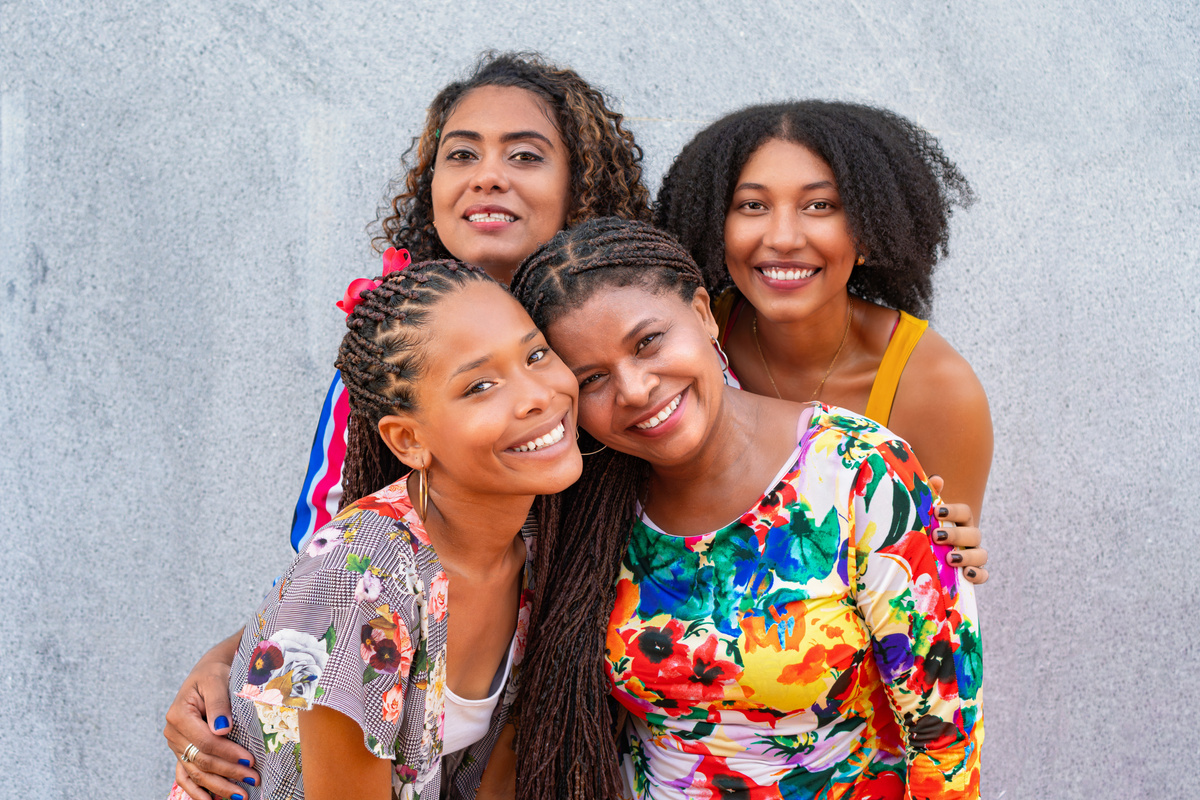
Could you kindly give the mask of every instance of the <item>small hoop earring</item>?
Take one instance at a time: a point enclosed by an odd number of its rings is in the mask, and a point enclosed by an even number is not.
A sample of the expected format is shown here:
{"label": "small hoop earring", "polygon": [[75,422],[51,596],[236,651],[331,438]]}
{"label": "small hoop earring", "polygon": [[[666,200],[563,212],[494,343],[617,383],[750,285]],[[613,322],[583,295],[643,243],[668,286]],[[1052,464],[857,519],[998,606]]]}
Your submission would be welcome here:
{"label": "small hoop earring", "polygon": [[419,469],[420,487],[419,492],[420,514],[422,521],[427,520],[428,494],[428,482],[427,469],[423,467]]}
{"label": "small hoop earring", "polygon": [[[606,449],[606,445],[602,445],[599,449],[585,453],[581,451],[581,456],[587,456],[596,454]],[[575,429],[577,444],[580,437],[578,428]]]}

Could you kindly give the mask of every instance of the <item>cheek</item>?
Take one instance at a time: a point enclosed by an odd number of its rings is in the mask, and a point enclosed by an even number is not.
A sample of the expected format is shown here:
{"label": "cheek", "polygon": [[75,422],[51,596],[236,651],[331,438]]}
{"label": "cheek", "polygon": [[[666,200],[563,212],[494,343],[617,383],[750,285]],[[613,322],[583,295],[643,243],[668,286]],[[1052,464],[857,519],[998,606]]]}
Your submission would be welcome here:
{"label": "cheek", "polygon": [[603,392],[594,392],[586,394],[581,394],[578,405],[578,422],[580,427],[594,435],[602,433],[607,427],[607,421],[611,414],[611,407]]}

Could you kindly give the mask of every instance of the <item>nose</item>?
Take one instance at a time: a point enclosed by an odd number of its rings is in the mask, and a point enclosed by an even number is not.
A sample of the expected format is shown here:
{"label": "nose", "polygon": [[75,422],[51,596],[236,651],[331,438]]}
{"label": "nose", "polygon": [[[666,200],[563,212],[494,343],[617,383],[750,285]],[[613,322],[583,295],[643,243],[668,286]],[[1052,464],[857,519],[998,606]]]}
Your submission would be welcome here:
{"label": "nose", "polygon": [[540,373],[530,372],[524,372],[519,379],[519,397],[516,412],[517,417],[523,419],[542,412],[548,410],[552,404],[556,392],[555,388],[546,381],[546,376]]}
{"label": "nose", "polygon": [[806,238],[802,219],[798,212],[789,208],[776,208],[770,216],[763,239],[765,245],[776,252],[781,254],[791,252],[803,248],[806,242]]}
{"label": "nose", "polygon": [[629,408],[638,408],[648,405],[651,394],[659,382],[657,376],[632,364],[627,364],[616,367],[612,374],[615,386],[615,393],[614,402],[618,405]]}
{"label": "nose", "polygon": [[498,154],[487,154],[481,157],[472,176],[472,187],[477,191],[483,192],[498,191],[507,191],[509,187],[509,180],[502,155]]}

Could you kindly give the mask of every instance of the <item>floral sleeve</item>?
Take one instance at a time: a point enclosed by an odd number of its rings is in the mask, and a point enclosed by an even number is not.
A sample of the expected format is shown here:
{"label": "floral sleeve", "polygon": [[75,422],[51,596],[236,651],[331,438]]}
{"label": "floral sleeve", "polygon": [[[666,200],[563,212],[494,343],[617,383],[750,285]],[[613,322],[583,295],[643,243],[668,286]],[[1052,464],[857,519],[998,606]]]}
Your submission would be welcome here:
{"label": "floral sleeve", "polygon": [[982,659],[972,586],[943,564],[947,546],[934,545],[929,531],[934,497],[917,462],[905,442],[894,440],[873,449],[861,464],[855,488],[853,553],[856,604],[871,633],[875,657],[905,743],[909,791],[912,798],[978,797],[979,789],[979,749],[983,736],[980,685]]}
{"label": "floral sleeve", "polygon": [[381,758],[393,758],[404,721],[402,712],[406,683],[420,642],[419,607],[413,596],[391,588],[397,581],[373,568],[369,555],[358,552],[344,537],[349,532],[337,529],[340,519],[317,534],[273,600],[263,606],[269,616],[258,615],[259,640],[249,657],[247,681],[237,696],[253,700],[268,754],[287,746],[299,753],[298,712],[321,704],[345,714],[361,726],[367,748]]}

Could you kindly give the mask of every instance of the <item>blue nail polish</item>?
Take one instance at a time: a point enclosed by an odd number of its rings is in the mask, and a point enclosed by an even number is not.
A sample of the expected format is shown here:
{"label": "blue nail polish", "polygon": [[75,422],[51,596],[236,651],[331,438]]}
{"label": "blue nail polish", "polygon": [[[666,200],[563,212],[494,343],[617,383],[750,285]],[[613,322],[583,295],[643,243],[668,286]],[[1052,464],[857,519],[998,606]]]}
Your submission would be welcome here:
{"label": "blue nail polish", "polygon": [[251,786],[256,786],[256,780],[252,777],[247,777],[243,779],[245,783]]}
{"label": "blue nail polish", "polygon": [[230,800],[245,800],[245,798],[240,794],[234,793],[236,794],[232,794]]}
{"label": "blue nail polish", "polygon": [[250,766],[250,761],[246,759],[239,759],[237,763],[240,765],[248,767]]}
{"label": "blue nail polish", "polygon": [[230,724],[228,718],[223,715],[216,717],[214,725],[214,730],[221,730],[229,728]]}

